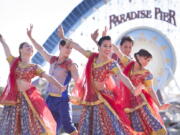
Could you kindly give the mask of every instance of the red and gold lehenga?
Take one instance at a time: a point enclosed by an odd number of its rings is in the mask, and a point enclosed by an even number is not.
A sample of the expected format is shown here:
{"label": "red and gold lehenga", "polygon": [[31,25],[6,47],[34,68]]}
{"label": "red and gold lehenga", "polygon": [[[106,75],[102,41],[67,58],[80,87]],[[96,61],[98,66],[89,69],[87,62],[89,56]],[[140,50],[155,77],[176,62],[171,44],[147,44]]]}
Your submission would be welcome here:
{"label": "red and gold lehenga", "polygon": [[149,90],[148,87],[151,87],[152,83],[153,76],[152,75],[148,70],[144,69],[135,72],[133,71],[134,61],[131,61],[127,66],[124,71],[124,74],[127,75],[135,86],[138,86],[139,83],[144,84],[146,88],[142,90],[142,93],[138,96],[133,96],[130,92],[125,86],[121,85],[121,90],[125,98],[120,102],[122,105],[123,110],[127,113],[130,119],[131,123],[132,126],[135,131],[139,131],[144,133],[144,135],[164,135],[166,134],[166,130],[160,115],[158,111],[158,107],[157,106],[153,100],[148,90]]}
{"label": "red and gold lehenga", "polygon": [[[97,134],[102,135],[133,135],[138,134],[132,130],[127,123],[128,123],[128,119],[125,118],[128,118],[122,115],[124,115],[122,110],[121,109],[117,109],[116,104],[116,100],[119,100],[118,99],[117,95],[118,91],[111,81],[110,76],[110,75],[115,74],[119,72],[119,67],[118,69],[117,64],[118,63],[113,60],[106,61],[105,63],[97,64],[96,65],[95,61],[98,56],[98,54],[94,53],[89,57],[83,76],[80,81],[76,84],[76,88],[72,90],[72,94],[71,101],[75,104],[79,104],[83,106],[79,124],[79,129],[78,131],[80,135],[93,135]],[[94,85],[94,81],[103,82],[106,86],[105,88],[100,90],[96,89]]]}
{"label": "red and gold lehenga", "polygon": [[[1,96],[0,97],[0,104],[4,105],[3,111],[2,114],[2,118],[0,121],[0,135],[55,135],[56,129],[56,123],[47,106],[37,89],[33,86],[31,84],[31,79],[35,77],[36,76],[41,76],[42,72],[43,72],[40,67],[39,67],[35,64],[28,64],[28,65],[24,67],[20,67],[19,65],[20,59],[18,58],[11,57],[9,60],[11,66],[10,69],[10,75],[9,73],[8,83]],[[16,83],[17,79],[20,80],[24,80],[27,82],[29,82],[30,86],[27,86],[27,90],[23,91],[20,91],[17,87]]]}

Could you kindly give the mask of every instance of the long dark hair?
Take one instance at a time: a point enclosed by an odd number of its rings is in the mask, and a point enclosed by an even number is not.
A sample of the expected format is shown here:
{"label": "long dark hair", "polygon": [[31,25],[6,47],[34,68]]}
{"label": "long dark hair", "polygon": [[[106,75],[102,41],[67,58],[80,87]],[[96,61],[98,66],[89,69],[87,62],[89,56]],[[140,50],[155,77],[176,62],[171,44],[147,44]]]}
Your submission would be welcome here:
{"label": "long dark hair", "polygon": [[61,40],[59,43],[59,46],[65,46],[67,44],[65,40]]}
{"label": "long dark hair", "polygon": [[142,67],[141,62],[140,64],[138,57],[137,59],[137,55],[147,58],[152,58],[152,54],[146,50],[144,49],[140,49],[139,51],[134,54],[134,56],[136,60],[140,67]]}

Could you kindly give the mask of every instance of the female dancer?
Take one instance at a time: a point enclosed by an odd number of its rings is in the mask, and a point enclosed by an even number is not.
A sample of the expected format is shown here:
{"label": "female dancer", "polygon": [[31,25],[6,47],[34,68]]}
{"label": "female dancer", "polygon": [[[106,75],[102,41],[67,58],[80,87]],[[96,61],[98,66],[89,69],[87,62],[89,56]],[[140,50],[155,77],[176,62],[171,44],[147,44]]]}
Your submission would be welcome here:
{"label": "female dancer", "polygon": [[[117,61],[121,68],[123,70],[128,64],[132,59],[132,57],[130,56],[133,46],[134,42],[132,38],[129,36],[123,36],[120,43],[119,47],[118,47],[114,45],[113,48],[114,53],[112,53],[111,58]],[[98,43],[97,40],[98,34],[99,36],[98,29],[94,31],[91,35],[92,40],[97,44]],[[107,27],[106,26],[103,32],[102,35],[103,36],[107,35]]]}
{"label": "female dancer", "polygon": [[57,130],[56,134],[59,135],[61,130],[61,128],[63,128],[65,132],[70,134],[73,135],[77,134],[77,131],[75,127],[72,122],[72,117],[71,110],[72,112],[72,107],[69,101],[68,90],[68,85],[71,80],[71,75],[75,82],[78,78],[78,73],[76,65],[73,62],[69,57],[70,54],[72,49],[66,42],[62,40],[59,45],[60,53],[59,52],[59,57],[53,56],[49,54],[36,42],[32,36],[32,31],[33,27],[34,26],[30,25],[30,29],[27,29],[27,34],[29,38],[33,44],[40,54],[44,57],[46,61],[50,63],[50,68],[49,73],[54,77],[61,83],[67,86],[65,91],[64,91],[61,96],[61,92],[51,83],[49,83],[47,88],[48,94],[47,100],[46,101],[48,105],[48,106],[52,113],[57,123]]}
{"label": "female dancer", "polygon": [[53,78],[45,73],[38,65],[30,63],[30,58],[33,54],[33,50],[32,46],[25,42],[21,43],[19,47],[19,51],[20,57],[13,57],[9,48],[2,36],[0,34],[0,41],[3,46],[7,59],[10,65],[10,72],[7,85],[0,97],[0,104],[4,105],[3,114],[2,118],[0,121],[0,134],[3,135],[41,135],[39,134],[55,135],[56,129],[56,123],[52,115],[43,99],[38,91],[37,91],[36,87],[32,86],[31,81],[34,77],[39,76],[44,78],[55,85],[59,90],[61,92],[66,88]]}
{"label": "female dancer", "polygon": [[140,95],[135,97],[129,92],[128,94],[128,89],[124,90],[124,92],[127,92],[126,97],[127,100],[124,101],[124,111],[129,114],[132,126],[134,130],[143,132],[146,135],[164,135],[166,134],[166,130],[164,126],[163,122],[159,113],[159,109],[162,110],[166,109],[170,107],[170,105],[168,104],[161,105],[157,97],[152,88],[152,81],[153,77],[152,75],[145,67],[149,62],[152,58],[152,56],[147,50],[143,49],[141,49],[134,55],[136,60],[129,63],[127,67],[125,68],[124,73],[124,74],[128,76],[135,86],[140,85],[138,84],[143,84],[145,87]]}
{"label": "female dancer", "polygon": [[121,135],[136,134],[128,125],[121,121],[121,117],[117,114],[120,113],[116,111],[115,105],[118,98],[118,89],[114,85],[111,76],[115,74],[125,83],[132,92],[138,94],[139,92],[131,83],[127,77],[125,77],[119,68],[117,63],[108,56],[111,54],[112,47],[111,42],[111,38],[108,36],[103,37],[99,40],[98,45],[99,49],[99,53],[91,53],[88,51],[86,51],[77,44],[69,40],[64,37],[63,29],[59,27],[59,34],[61,38],[66,40],[73,48],[77,50],[81,53],[88,58],[88,63],[87,63],[83,77],[77,82],[76,87],[73,91],[71,101],[75,103],[83,105],[83,108],[79,125],[79,129],[78,131],[80,135],[92,135],[96,134],[107,135]]}

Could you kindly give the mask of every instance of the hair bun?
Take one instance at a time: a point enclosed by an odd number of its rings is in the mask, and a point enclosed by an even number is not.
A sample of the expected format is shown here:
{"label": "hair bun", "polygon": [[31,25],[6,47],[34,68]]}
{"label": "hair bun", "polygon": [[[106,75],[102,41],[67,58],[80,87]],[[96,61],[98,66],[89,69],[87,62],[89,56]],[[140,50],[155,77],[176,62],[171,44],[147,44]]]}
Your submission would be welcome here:
{"label": "hair bun", "polygon": [[67,43],[66,42],[65,40],[61,40],[60,43],[61,46],[63,46]]}

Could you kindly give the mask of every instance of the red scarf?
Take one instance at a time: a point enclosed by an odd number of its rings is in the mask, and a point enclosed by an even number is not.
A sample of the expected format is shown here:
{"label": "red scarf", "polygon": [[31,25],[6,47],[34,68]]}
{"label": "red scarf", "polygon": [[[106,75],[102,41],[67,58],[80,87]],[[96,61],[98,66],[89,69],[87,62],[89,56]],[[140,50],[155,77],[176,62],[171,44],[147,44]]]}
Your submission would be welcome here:
{"label": "red scarf", "polygon": [[93,84],[91,76],[92,70],[92,66],[94,58],[98,56],[98,55],[99,54],[95,53],[91,55],[88,60],[87,65],[86,64],[85,70],[80,80],[77,81],[75,89],[73,89],[72,93],[72,97],[78,97],[78,100],[80,101],[80,105],[82,103],[92,103],[98,101],[98,98],[96,93],[94,89],[93,88]]}
{"label": "red scarf", "polygon": [[15,71],[18,65],[18,62],[21,60],[18,58],[16,58],[11,65],[10,70],[10,71],[7,84],[4,90],[3,91],[2,95],[0,97],[0,104],[5,105],[15,105],[17,102],[17,98],[18,92],[17,88],[16,83]]}

